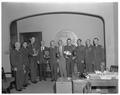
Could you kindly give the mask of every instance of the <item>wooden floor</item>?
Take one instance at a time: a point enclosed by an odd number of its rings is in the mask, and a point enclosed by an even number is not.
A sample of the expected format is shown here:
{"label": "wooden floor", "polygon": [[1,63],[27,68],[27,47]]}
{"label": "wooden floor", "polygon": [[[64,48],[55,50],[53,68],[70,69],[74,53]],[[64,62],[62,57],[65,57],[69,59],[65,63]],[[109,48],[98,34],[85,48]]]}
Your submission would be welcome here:
{"label": "wooden floor", "polygon": [[[11,89],[11,93],[54,93],[55,91],[55,87],[54,89],[55,83],[56,82],[51,82],[51,79],[47,79],[47,81],[43,81],[42,79],[42,81],[38,81],[36,84],[30,83],[30,85],[27,85],[29,86],[25,88],[27,89],[23,89],[22,91],[16,91],[15,87],[14,89]],[[111,90],[106,89],[102,89],[96,88],[98,89],[92,89],[92,93],[104,93],[105,94],[110,93],[114,93],[114,89],[109,89]]]}
{"label": "wooden floor", "polygon": [[40,81],[35,84],[31,83],[28,87],[25,88],[27,89],[23,89],[22,91],[17,91],[14,89],[11,90],[11,93],[54,93],[54,86],[55,82],[51,82],[48,78],[47,81]]}

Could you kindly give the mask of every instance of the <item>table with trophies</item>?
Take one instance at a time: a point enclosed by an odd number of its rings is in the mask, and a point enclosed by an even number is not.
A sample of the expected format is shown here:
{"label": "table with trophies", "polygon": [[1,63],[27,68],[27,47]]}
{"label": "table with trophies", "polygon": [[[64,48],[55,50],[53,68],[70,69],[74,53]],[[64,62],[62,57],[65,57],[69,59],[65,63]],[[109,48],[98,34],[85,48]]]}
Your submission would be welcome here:
{"label": "table with trophies", "polygon": [[[111,93],[118,93],[118,72],[110,72],[110,71],[106,69],[105,71],[104,66],[105,65],[101,65],[101,71],[96,71],[93,73],[83,73],[77,72],[73,74],[72,73],[72,77],[62,78],[60,78],[57,80],[55,86],[56,84],[56,93],[104,93],[102,94]],[[73,54],[69,51],[64,51],[65,57],[66,58],[68,58]]]}
{"label": "table with trophies", "polygon": [[[56,83],[56,93],[100,93],[104,94],[109,93],[118,93],[118,73],[114,72],[109,72],[105,71],[103,72],[97,71],[94,73],[84,74],[80,75],[79,73],[75,74],[74,74],[72,78],[68,77],[69,78],[59,78]],[[81,77],[82,76],[84,77]]]}

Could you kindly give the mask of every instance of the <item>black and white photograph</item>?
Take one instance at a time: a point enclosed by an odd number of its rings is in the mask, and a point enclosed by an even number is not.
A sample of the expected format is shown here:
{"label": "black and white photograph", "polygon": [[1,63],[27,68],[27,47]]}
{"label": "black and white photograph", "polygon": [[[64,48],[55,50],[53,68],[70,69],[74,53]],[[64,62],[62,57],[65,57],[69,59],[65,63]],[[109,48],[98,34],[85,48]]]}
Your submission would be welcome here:
{"label": "black and white photograph", "polygon": [[53,3],[48,2],[44,3],[40,2],[1,2],[1,37],[2,47],[1,78],[2,94],[6,93],[9,94],[27,94],[32,94],[30,93],[40,94],[44,93],[51,94],[88,94],[118,94],[119,90],[118,81],[119,78],[118,67],[119,69],[118,60],[118,2],[90,2],[82,3],[84,2],[71,3],[67,2],[63,3],[51,2]]}

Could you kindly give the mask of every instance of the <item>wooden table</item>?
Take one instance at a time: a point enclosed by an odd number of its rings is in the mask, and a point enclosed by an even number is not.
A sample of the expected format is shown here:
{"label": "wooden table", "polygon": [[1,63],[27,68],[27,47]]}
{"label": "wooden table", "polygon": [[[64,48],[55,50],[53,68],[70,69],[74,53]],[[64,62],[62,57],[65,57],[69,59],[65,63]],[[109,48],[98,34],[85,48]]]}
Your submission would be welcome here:
{"label": "wooden table", "polygon": [[[112,92],[118,92],[118,85],[117,72],[116,74],[114,73],[108,72],[110,73],[102,74],[103,75],[95,74],[96,73],[89,74],[89,79],[79,79],[79,77],[75,76],[74,75],[73,80],[82,80],[86,81],[91,83],[91,88],[94,89],[107,89],[106,92],[108,89],[108,93],[110,90],[110,92],[114,91]],[[78,84],[80,84],[79,81],[78,82]]]}
{"label": "wooden table", "polygon": [[[104,80],[106,79],[89,79],[91,80],[87,80],[91,83],[91,87],[94,88],[104,89],[105,91],[105,88],[108,92],[109,93],[118,93],[118,79]],[[101,93],[105,93],[107,92],[103,92]],[[102,91],[102,90],[101,89],[101,91]]]}
{"label": "wooden table", "polygon": [[91,86],[100,86],[98,87],[103,86],[105,87],[106,86],[108,87],[113,86],[111,87],[116,86],[114,87],[118,86],[118,79],[112,79],[108,80],[104,79],[91,79],[87,80],[91,83]]}

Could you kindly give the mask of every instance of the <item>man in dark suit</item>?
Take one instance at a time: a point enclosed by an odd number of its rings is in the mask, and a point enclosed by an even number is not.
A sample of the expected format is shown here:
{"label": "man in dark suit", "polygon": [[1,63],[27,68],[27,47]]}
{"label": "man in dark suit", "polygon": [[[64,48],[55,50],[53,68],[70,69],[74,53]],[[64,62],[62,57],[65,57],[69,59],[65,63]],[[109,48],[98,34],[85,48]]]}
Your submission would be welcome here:
{"label": "man in dark suit", "polygon": [[72,61],[73,56],[73,52],[75,48],[75,47],[76,46],[72,45],[71,40],[69,37],[67,40],[67,44],[64,48],[64,52],[66,60],[67,76],[69,77],[72,77],[72,74],[74,70],[73,64],[74,65]]}
{"label": "man in dark suit", "polygon": [[23,87],[24,75],[23,61],[23,58],[22,53],[20,48],[20,44],[21,43],[17,42],[15,44],[15,50],[12,51],[11,57],[12,61],[11,65],[12,65],[15,72],[15,76],[16,88],[18,91],[21,91]]}
{"label": "man in dark suit", "polygon": [[50,64],[52,75],[52,80],[50,81],[56,81],[57,79],[57,65],[58,67],[57,60],[57,47],[55,45],[55,41],[53,39],[50,43],[49,53],[50,55]]}
{"label": "man in dark suit", "polygon": [[97,70],[101,70],[101,63],[105,62],[104,58],[105,60],[104,52],[104,48],[100,45],[99,44],[99,39],[98,38],[94,38],[93,41],[93,56],[94,60],[93,58],[94,68],[95,72]]}
{"label": "man in dark suit", "polygon": [[28,82],[29,78],[30,66],[28,57],[29,51],[27,46],[27,42],[24,42],[22,45],[21,51],[23,56],[23,58],[24,64],[23,62],[25,71],[24,78],[24,86],[26,87],[29,83]]}
{"label": "man in dark suit", "polygon": [[43,41],[41,41],[41,45],[39,49],[38,58],[38,62],[37,60],[38,64],[39,68],[38,66],[39,72],[39,80],[41,81],[43,78],[46,82],[46,69],[47,65],[45,52],[47,51],[47,47],[45,46],[45,42]]}
{"label": "man in dark suit", "polygon": [[37,80],[37,60],[38,50],[38,46],[35,41],[35,37],[33,37],[30,39],[31,43],[28,48],[29,48],[29,54],[30,68],[30,72],[31,80],[33,83],[37,83],[36,78]]}
{"label": "man in dark suit", "polygon": [[80,39],[78,39],[77,42],[77,46],[74,51],[75,53],[76,51],[76,59],[77,67],[77,71],[81,73],[84,73],[85,63],[84,65],[85,53],[85,47],[81,44],[82,40]]}

